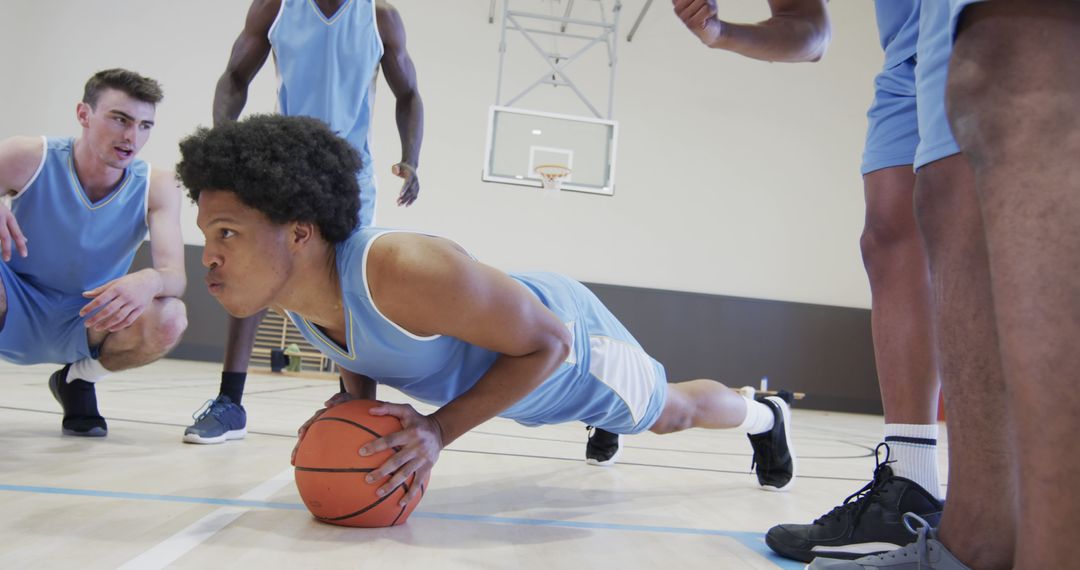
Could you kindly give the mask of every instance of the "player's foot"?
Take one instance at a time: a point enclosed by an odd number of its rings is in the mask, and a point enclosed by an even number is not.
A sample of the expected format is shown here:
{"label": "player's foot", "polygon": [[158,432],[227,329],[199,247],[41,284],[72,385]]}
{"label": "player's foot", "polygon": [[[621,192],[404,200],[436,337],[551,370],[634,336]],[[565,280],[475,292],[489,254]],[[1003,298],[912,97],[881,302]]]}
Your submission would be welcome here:
{"label": "player's foot", "polygon": [[621,452],[621,435],[609,432],[600,428],[588,426],[589,434],[586,450],[586,463],[590,465],[599,466],[609,466],[615,464]]}
{"label": "player's foot", "polygon": [[214,400],[209,400],[191,416],[196,420],[194,424],[186,428],[183,438],[184,443],[213,444],[244,438],[246,434],[246,413],[242,405],[234,404],[227,395],[221,394]]}
{"label": "player's foot", "polygon": [[971,570],[959,560],[937,539],[936,531],[926,521],[910,512],[903,517],[903,525],[914,535],[913,542],[904,547],[886,553],[859,558],[855,560],[846,560],[831,558],[817,558],[807,566],[807,570]]}
{"label": "player's foot", "polygon": [[805,562],[809,562],[818,556],[850,560],[873,554],[879,554],[905,546],[918,538],[906,528],[902,521],[904,513],[912,512],[934,525],[939,522],[944,504],[914,481],[894,476],[888,464],[888,446],[882,442],[877,448],[885,447],[885,460],[877,464],[872,481],[829,512],[808,524],[787,524],[775,526],[766,533],[766,543],[781,556]]}
{"label": "player's foot", "polygon": [[774,427],[766,432],[747,436],[754,450],[752,467],[755,471],[759,484],[764,490],[777,491],[788,490],[796,477],[796,459],[792,449],[790,437],[791,415],[789,401],[786,392],[776,396],[769,396],[760,401],[770,407],[774,415]]}
{"label": "player's foot", "polygon": [[68,364],[51,375],[49,379],[49,387],[54,397],[62,406],[64,413],[62,421],[62,434],[67,435],[89,437],[104,437],[107,433],[107,425],[105,419],[98,413],[96,398],[95,384],[79,379],[74,379],[70,382],[67,381],[67,375],[72,365]]}

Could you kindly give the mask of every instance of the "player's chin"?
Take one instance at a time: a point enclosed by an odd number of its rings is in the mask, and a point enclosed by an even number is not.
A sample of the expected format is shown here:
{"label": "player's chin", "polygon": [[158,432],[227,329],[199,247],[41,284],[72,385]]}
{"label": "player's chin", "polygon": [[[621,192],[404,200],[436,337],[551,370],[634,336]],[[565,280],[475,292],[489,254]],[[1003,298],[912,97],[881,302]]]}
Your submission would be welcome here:
{"label": "player's chin", "polygon": [[229,300],[219,298],[219,300],[227,312],[233,317],[242,319],[250,317],[259,313],[264,307],[260,307],[254,306],[249,303],[242,303],[230,302]]}

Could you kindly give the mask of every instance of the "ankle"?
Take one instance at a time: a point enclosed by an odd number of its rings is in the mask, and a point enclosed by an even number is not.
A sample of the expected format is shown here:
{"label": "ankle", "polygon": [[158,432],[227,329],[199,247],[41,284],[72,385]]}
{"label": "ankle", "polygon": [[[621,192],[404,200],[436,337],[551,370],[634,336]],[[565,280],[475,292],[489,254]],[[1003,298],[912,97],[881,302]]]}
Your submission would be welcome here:
{"label": "ankle", "polygon": [[943,517],[942,523],[937,531],[938,539],[954,556],[970,568],[989,569],[1012,568],[1014,557],[1014,534],[1011,528],[994,527],[994,525],[978,525],[964,524],[960,517]]}

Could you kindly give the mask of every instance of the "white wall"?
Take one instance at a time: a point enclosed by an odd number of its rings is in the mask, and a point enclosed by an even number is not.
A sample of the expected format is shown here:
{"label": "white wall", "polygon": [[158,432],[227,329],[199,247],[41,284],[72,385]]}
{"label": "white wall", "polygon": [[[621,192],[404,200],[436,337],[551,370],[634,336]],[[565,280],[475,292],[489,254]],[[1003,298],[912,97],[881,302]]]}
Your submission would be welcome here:
{"label": "white wall", "polygon": [[[620,131],[616,195],[611,198],[568,193],[552,201],[527,188],[480,182],[488,106],[494,102],[499,25],[487,23],[487,0],[394,0],[404,18],[426,112],[420,200],[408,210],[393,204],[398,188],[388,170],[399,154],[391,93],[380,79],[375,128],[375,158],[382,188],[377,214],[379,225],[416,228],[454,238],[490,264],[509,270],[540,269],[559,271],[585,281],[857,307],[869,307],[869,293],[857,249],[863,216],[862,186],[858,170],[873,75],[881,62],[871,2],[833,2],[834,43],[822,63],[793,65],[756,62],[704,48],[674,17],[667,2],[656,2],[632,44],[624,36],[645,0],[625,0],[615,108]],[[86,78],[99,69],[116,66],[131,68],[162,81],[166,94],[153,135],[142,156],[161,167],[178,160],[177,141],[198,125],[209,124],[213,89],[246,13],[249,0],[2,0],[0,6],[0,134],[77,134],[73,111]],[[252,87],[247,112],[274,110],[273,64],[269,62]],[[724,16],[755,21],[768,15],[765,0],[721,2]],[[188,243],[201,243],[191,207],[185,212],[184,233]]]}

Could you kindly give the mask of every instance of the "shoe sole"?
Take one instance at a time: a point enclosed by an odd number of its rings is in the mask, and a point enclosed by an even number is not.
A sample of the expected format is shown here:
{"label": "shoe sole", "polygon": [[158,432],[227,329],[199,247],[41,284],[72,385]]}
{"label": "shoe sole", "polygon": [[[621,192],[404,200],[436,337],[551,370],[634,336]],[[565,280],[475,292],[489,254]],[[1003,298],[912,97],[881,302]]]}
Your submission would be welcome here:
{"label": "shoe sole", "polygon": [[607,467],[616,464],[621,454],[621,450],[618,452],[611,458],[607,460],[603,461],[599,461],[595,459],[591,458],[586,458],[586,464],[593,466],[602,467]]}
{"label": "shoe sole", "polygon": [[88,437],[105,437],[107,434],[107,429],[99,427],[94,427],[87,431],[77,431],[66,428],[62,428],[62,434],[67,436]]}
{"label": "shoe sole", "polygon": [[600,461],[593,458],[586,458],[586,464],[593,466],[606,467],[614,465],[620,457],[622,450],[621,438],[623,434],[618,434],[619,438],[619,446],[615,454],[610,458],[604,461]]}
{"label": "shoe sole", "polygon": [[792,549],[781,543],[775,540],[767,533],[765,537],[766,545],[770,548],[777,554],[783,557],[805,563],[811,563],[816,556],[813,552],[799,549]]}
{"label": "shoe sole", "polygon": [[234,440],[243,439],[246,435],[246,427],[241,429],[228,431],[219,436],[207,438],[194,434],[184,434],[183,439],[183,443],[202,444],[216,444],[223,443],[228,440]]}
{"label": "shoe sole", "polygon": [[785,439],[789,454],[792,460],[792,475],[790,480],[782,487],[777,487],[770,485],[763,485],[759,487],[763,490],[770,492],[786,492],[790,490],[797,477],[797,458],[793,448],[791,437],[791,411],[790,406],[780,398],[775,396],[766,397],[767,400],[772,400],[780,406],[782,415],[784,419],[784,429]]}

